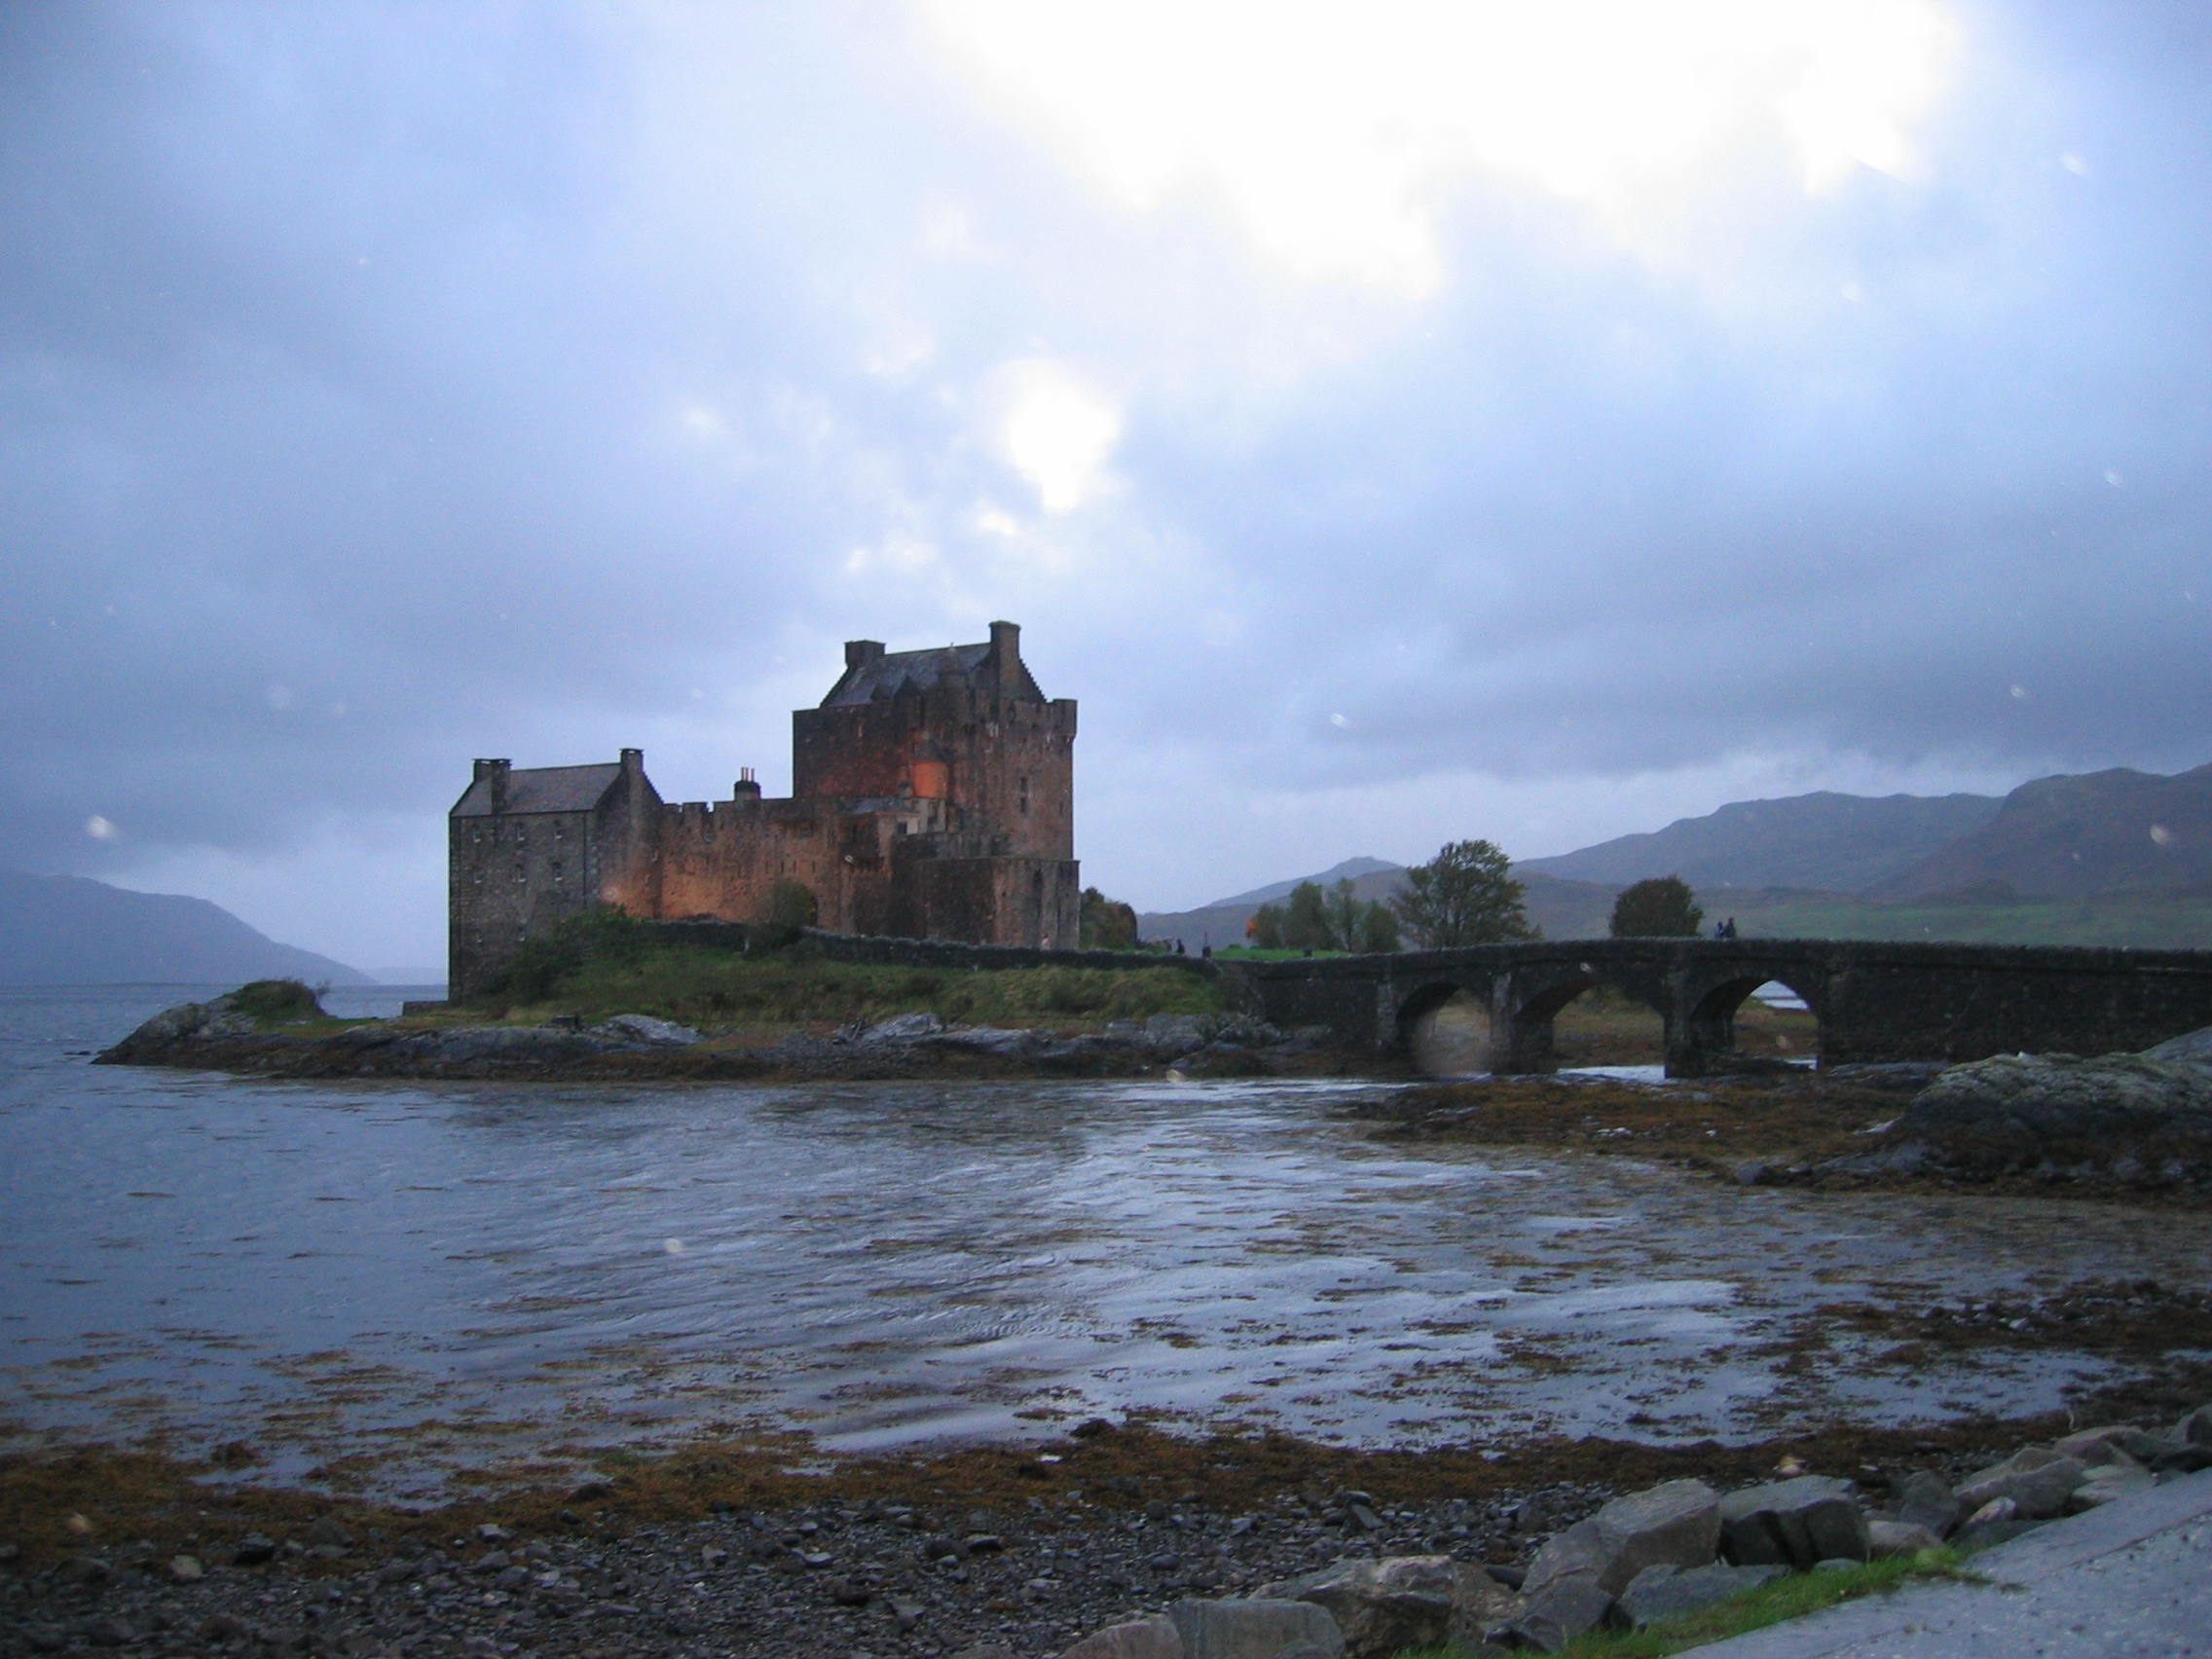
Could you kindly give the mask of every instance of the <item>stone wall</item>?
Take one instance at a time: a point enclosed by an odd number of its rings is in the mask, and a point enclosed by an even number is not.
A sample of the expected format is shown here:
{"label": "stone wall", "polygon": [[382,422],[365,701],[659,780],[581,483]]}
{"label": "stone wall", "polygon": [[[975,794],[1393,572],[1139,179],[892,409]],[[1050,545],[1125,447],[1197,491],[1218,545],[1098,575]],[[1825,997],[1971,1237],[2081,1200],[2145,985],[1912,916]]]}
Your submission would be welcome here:
{"label": "stone wall", "polygon": [[[1125,971],[1163,967],[1213,977],[1218,969],[1209,959],[1154,952],[1065,949],[1046,950],[966,943],[953,940],[846,935],[809,928],[805,936],[815,949],[830,960],[854,964],[965,970],[987,970],[1057,967]],[[651,931],[656,941],[713,949],[746,950],[755,930],[741,923],[687,920],[656,923]]]}

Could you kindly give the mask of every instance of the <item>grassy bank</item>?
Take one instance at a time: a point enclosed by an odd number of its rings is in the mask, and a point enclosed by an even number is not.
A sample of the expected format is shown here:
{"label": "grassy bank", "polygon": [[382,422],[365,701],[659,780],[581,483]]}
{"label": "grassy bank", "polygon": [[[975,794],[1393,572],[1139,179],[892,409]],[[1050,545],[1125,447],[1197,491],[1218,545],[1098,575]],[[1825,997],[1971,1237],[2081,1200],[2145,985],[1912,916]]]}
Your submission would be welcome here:
{"label": "grassy bank", "polygon": [[1169,968],[1117,970],[1061,968],[970,971],[853,965],[811,958],[801,948],[763,957],[698,949],[655,949],[636,962],[595,962],[563,978],[539,1003],[507,1005],[507,1014],[535,1018],[559,1012],[595,1019],[622,1013],[644,1013],[703,1028],[842,1024],[926,1010],[952,1021],[993,1026],[1080,1025],[1171,1014],[1220,1012],[1218,989],[1198,976]]}
{"label": "grassy bank", "polygon": [[1209,977],[1168,965],[1109,969],[1063,967],[995,970],[860,965],[829,960],[805,939],[777,949],[736,950],[658,943],[646,927],[604,912],[573,920],[546,940],[529,945],[505,983],[468,1006],[466,1014],[531,1023],[557,1015],[577,1015],[588,1022],[624,1013],[643,1013],[715,1032],[824,1029],[924,1011],[966,1025],[1084,1027],[1162,1014],[1222,1012],[1221,992]]}

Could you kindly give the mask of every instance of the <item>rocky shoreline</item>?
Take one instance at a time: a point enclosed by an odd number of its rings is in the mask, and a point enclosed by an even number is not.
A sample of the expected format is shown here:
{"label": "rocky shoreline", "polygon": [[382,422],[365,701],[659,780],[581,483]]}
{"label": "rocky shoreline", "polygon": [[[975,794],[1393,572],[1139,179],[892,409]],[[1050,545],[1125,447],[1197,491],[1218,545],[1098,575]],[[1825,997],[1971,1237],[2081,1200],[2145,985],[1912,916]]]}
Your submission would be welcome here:
{"label": "rocky shoreline", "polygon": [[[1140,1474],[1147,1432],[1088,1423],[1054,1452],[1034,1453],[1043,1490],[1018,1500],[986,1480],[969,1496],[934,1483],[948,1467],[914,1469],[922,1483],[839,1481],[808,1501],[692,1500],[687,1516],[639,1521],[621,1477],[496,1510],[413,1517],[294,1495],[237,1530],[240,1494],[214,1492],[161,1540],[113,1535],[153,1521],[96,1506],[42,1517],[33,1540],[19,1502],[0,1553],[0,1657],[94,1650],[139,1655],[312,1653],[381,1659],[455,1654],[645,1659],[666,1656],[1151,1659],[1378,1659],[1450,1639],[1474,1651],[1558,1647],[1597,1624],[1635,1627],[1696,1610],[1783,1573],[1953,1547],[1971,1551],[2212,1464],[2212,1407],[2157,1430],[2120,1424],[2077,1432],[1990,1460],[1997,1447],[1971,1434],[1935,1441],[1807,1440],[1800,1454],[1767,1448],[1607,1449],[1616,1477],[1520,1482],[1442,1481],[1415,1497],[1313,1480],[1210,1494],[1188,1475]],[[1061,1485],[1061,1466],[1105,1476],[1081,1488]]]}
{"label": "rocky shoreline", "polygon": [[589,1025],[576,1018],[532,1026],[368,1019],[332,1028],[327,1021],[288,1025],[254,1019],[223,997],[167,1009],[96,1056],[93,1063],[174,1067],[290,1078],[367,1078],[579,1082],[628,1081],[777,1082],[821,1080],[870,1081],[911,1078],[1133,1077],[1172,1073],[1196,1077],[1343,1075],[1356,1069],[1324,1026],[1286,1031],[1242,1015],[1163,1014],[1143,1021],[1112,1021],[1098,1031],[1067,1034],[1045,1029],[949,1025],[933,1014],[913,1014],[823,1035],[793,1034],[759,1048],[737,1048],[704,1040],[698,1031],[642,1014],[623,1014]]}
{"label": "rocky shoreline", "polygon": [[1932,1062],[1846,1065],[1816,1072],[1788,1068],[1649,1085],[1588,1077],[1496,1078],[1420,1085],[1348,1106],[1348,1112],[1377,1121],[1385,1139],[1530,1146],[1661,1159],[1748,1187],[1972,1186],[2019,1194],[2114,1195],[2196,1205],[2212,1200],[2212,1029],[2174,1039],[2138,1055],[2001,1055],[1954,1065]]}

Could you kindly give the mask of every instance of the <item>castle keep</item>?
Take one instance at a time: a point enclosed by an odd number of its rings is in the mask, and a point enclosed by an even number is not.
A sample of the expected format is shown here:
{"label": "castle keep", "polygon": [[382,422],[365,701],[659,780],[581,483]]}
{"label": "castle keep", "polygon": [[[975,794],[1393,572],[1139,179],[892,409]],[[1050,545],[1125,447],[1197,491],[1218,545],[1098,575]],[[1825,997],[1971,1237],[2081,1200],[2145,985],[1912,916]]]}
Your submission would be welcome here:
{"label": "castle keep", "polygon": [[818,708],[794,711],[793,797],[766,800],[748,767],[727,801],[664,803],[645,775],[642,750],[624,750],[615,763],[516,770],[507,759],[477,759],[472,782],[449,814],[449,994],[462,998],[498,977],[521,942],[588,908],[607,903],[645,919],[764,920],[775,885],[795,880],[814,894],[820,926],[830,931],[1039,947],[1076,944],[1080,900],[1072,829],[1073,699],[1047,700],[1020,658],[1016,625],[994,622],[987,643],[889,654],[877,641],[848,642],[844,672]]}

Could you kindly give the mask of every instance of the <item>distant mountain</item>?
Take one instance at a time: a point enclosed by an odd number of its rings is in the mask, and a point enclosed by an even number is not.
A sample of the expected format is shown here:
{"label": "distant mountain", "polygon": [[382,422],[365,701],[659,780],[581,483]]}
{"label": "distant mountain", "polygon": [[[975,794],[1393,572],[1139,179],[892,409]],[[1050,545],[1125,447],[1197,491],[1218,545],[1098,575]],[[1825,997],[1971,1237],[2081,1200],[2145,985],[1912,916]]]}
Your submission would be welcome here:
{"label": "distant mountain", "polygon": [[[2000,798],[1977,795],[1862,797],[1829,792],[1724,805],[1710,815],[1514,866],[1531,920],[1554,940],[1605,937],[1619,889],[1649,876],[1676,875],[1692,885],[1711,921],[1734,914],[1746,930],[1788,937],[1929,938],[2056,943],[2196,944],[2212,940],[2212,764],[2168,777],[2123,769],[2038,779]],[[1274,883],[1190,912],[1141,914],[1142,937],[1220,946],[1243,942],[1245,924],[1260,904],[1283,899],[1304,879],[1328,887],[1347,877],[1362,900],[1384,900],[1402,888],[1405,870],[1380,860],[1356,857],[1318,874]],[[2061,914],[2050,900],[2100,901]]]}
{"label": "distant mountain", "polygon": [[260,977],[297,977],[313,983],[360,984],[371,982],[366,975],[329,958],[274,941],[214,903],[190,897],[143,894],[85,878],[0,870],[0,983],[16,985],[147,982],[234,984]]}
{"label": "distant mountain", "polygon": [[1954,841],[1982,830],[1998,816],[2001,803],[1997,798],[1964,793],[1931,797],[1899,794],[1876,798],[1823,792],[1800,796],[1730,803],[1704,817],[1677,821],[1658,831],[1623,836],[1569,853],[1524,862],[1516,870],[1622,886],[1653,876],[1677,875],[1702,894],[1720,887],[1772,888],[1858,893],[1888,884]]}
{"label": "distant mountain", "polygon": [[[1210,902],[1206,909],[1245,906],[1254,907],[1287,897],[1299,885],[1310,881],[1327,890],[1340,880],[1360,878],[1368,875],[1399,872],[1403,866],[1369,857],[1361,856],[1348,859],[1318,874],[1278,882],[1231,898]],[[1361,897],[1374,897],[1363,893]]]}
{"label": "distant mountain", "polygon": [[2170,776],[2119,769],[2036,780],[2010,793],[1988,822],[1872,886],[1873,896],[1899,901],[1948,895],[1976,899],[2063,898],[2188,887],[2212,882],[2212,764]]}

